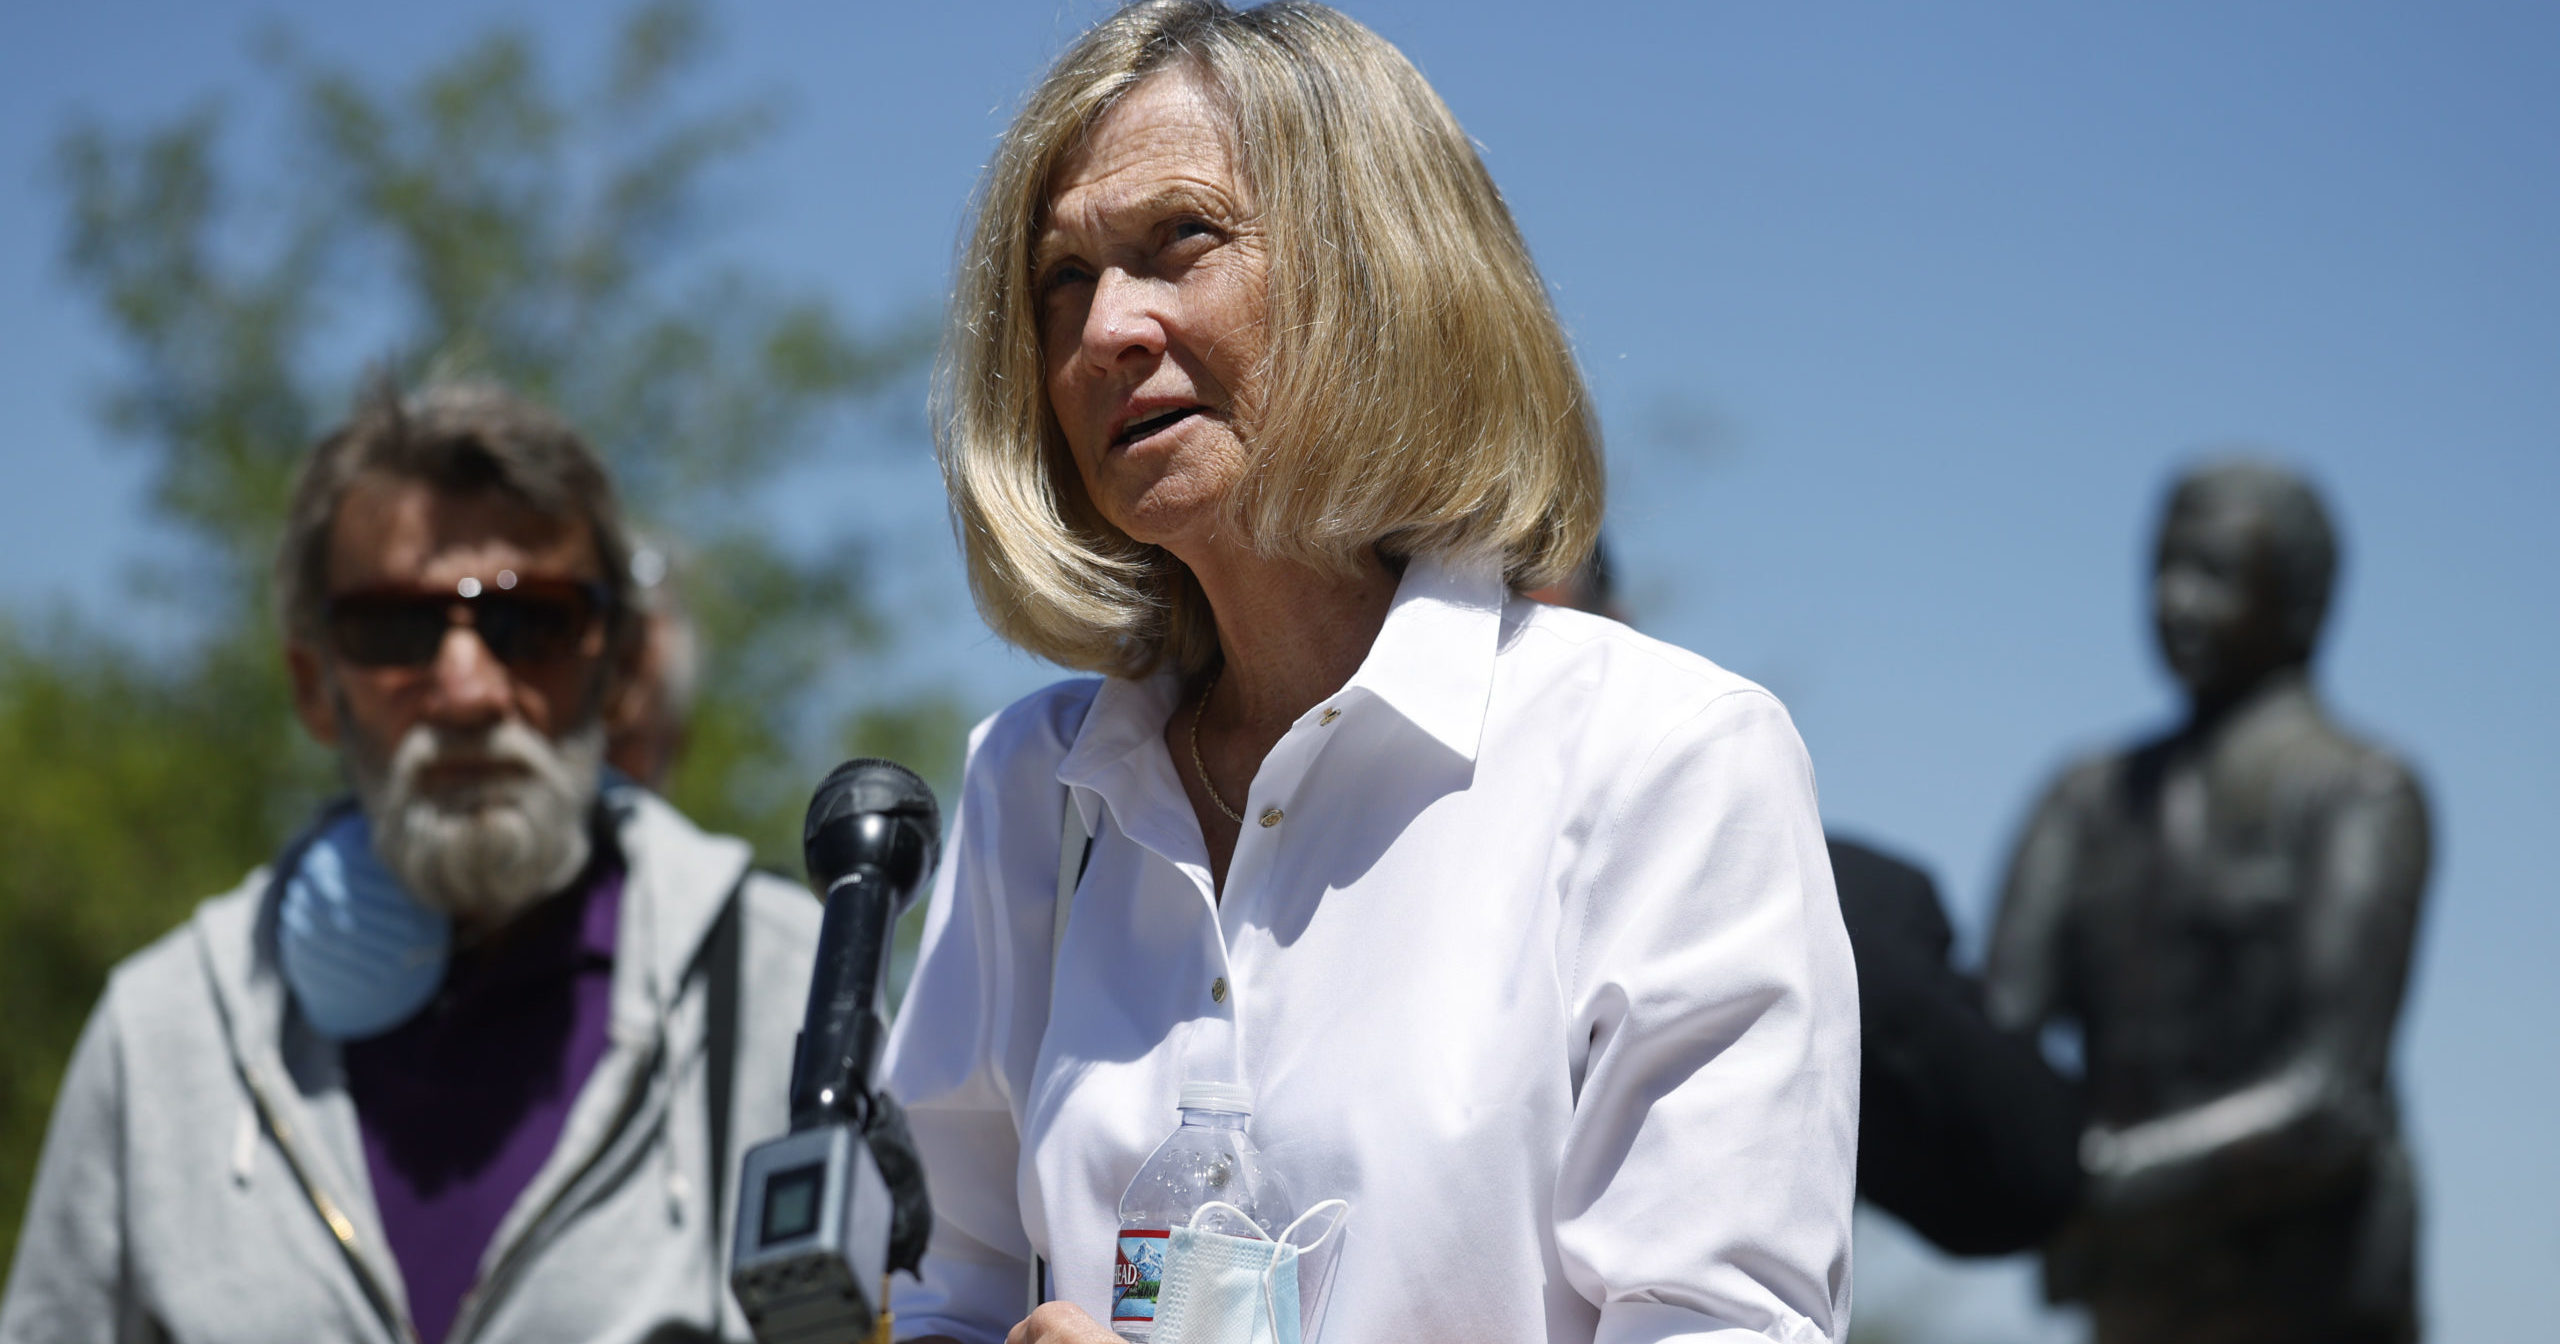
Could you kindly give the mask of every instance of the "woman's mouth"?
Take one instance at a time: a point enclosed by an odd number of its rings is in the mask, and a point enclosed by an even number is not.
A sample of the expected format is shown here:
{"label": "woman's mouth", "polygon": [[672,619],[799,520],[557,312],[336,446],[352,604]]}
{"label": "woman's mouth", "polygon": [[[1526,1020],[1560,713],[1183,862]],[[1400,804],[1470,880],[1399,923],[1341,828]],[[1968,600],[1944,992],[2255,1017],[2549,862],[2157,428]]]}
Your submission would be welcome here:
{"label": "woman's mouth", "polygon": [[1120,431],[1111,442],[1112,447],[1128,446],[1168,428],[1199,413],[1201,408],[1193,405],[1169,409],[1131,422]]}

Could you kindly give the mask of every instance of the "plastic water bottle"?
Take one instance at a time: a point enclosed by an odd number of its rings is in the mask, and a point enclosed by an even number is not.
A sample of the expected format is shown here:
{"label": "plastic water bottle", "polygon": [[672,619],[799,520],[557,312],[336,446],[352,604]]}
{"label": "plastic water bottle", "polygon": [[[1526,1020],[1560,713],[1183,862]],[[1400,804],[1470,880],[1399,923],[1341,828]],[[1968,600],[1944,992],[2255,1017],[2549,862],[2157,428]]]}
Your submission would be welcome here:
{"label": "plastic water bottle", "polygon": [[1121,1198],[1111,1326],[1124,1340],[1145,1341],[1151,1336],[1170,1229],[1187,1225],[1198,1206],[1216,1200],[1243,1210],[1270,1237],[1288,1225],[1295,1211],[1283,1184],[1267,1166],[1245,1130],[1253,1102],[1250,1089],[1238,1083],[1185,1083],[1179,1095],[1180,1124],[1141,1167]]}

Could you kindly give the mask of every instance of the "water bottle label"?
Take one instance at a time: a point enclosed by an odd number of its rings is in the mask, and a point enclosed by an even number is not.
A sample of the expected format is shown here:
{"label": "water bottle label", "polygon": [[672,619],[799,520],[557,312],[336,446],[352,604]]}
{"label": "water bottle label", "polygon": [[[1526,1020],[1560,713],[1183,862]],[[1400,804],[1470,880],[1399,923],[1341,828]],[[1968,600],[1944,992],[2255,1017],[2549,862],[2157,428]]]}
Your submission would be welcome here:
{"label": "water bottle label", "polygon": [[1169,1234],[1169,1229],[1124,1229],[1119,1233],[1114,1271],[1112,1324],[1150,1324],[1154,1322]]}

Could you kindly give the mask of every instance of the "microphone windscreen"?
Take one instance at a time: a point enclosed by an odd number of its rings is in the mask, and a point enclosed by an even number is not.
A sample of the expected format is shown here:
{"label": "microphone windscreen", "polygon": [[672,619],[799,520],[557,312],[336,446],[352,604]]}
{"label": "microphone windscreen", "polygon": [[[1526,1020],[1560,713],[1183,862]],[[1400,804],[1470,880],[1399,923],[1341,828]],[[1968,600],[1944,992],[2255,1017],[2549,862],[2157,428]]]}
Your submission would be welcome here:
{"label": "microphone windscreen", "polygon": [[938,808],[930,787],[915,773],[893,762],[875,758],[850,759],[831,772],[814,792],[804,827],[804,857],[812,884],[822,891],[857,865],[868,864],[884,869],[904,895],[912,895],[913,884],[932,868],[938,855],[940,828]]}

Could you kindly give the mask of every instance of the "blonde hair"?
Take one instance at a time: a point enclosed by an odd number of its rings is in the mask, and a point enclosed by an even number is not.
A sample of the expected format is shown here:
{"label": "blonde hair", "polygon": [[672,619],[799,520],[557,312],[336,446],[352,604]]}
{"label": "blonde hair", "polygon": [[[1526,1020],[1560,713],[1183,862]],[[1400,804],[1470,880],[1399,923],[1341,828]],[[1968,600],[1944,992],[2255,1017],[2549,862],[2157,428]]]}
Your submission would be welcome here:
{"label": "blonde hair", "polygon": [[1596,539],[1603,495],[1599,432],[1567,340],[1516,225],[1462,128],[1416,69],[1392,45],[1332,8],[1291,0],[1237,12],[1216,0],[1148,0],[1128,6],[1084,35],[1046,74],[1002,140],[981,184],[935,379],[936,439],[975,596],[985,620],[1008,641],[1072,668],[1141,677],[1169,660],[1186,674],[1215,660],[1218,636],[1204,594],[1178,559],[1122,535],[1094,510],[1047,403],[1031,267],[1053,175],[1091,127],[1139,82],[1169,68],[1190,69],[1233,116],[1244,171],[1270,237],[1266,352],[1243,478],[1228,494],[1224,523],[1262,554],[1344,573],[1371,550],[1392,560],[1428,555],[1496,560],[1514,589],[1542,586],[1570,574]]}

